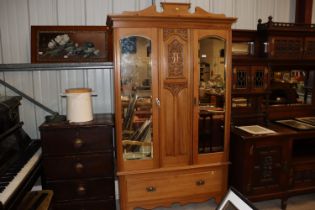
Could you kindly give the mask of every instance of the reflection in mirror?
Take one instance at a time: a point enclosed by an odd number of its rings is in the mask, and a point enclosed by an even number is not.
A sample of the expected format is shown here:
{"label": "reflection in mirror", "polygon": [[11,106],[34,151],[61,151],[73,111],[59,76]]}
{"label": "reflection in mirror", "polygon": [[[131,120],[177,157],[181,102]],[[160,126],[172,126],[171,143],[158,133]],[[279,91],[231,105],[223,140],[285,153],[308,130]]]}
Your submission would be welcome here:
{"label": "reflection in mirror", "polygon": [[152,148],[152,89],[151,85],[152,81],[151,72],[151,41],[147,38],[136,36],[130,36],[132,37],[127,37],[120,40],[120,59],[121,94],[122,114],[123,121],[122,130],[122,141],[124,155],[124,159],[132,160],[137,159],[149,159],[153,157]]}
{"label": "reflection in mirror", "polygon": [[270,92],[271,90],[270,99],[270,105],[295,105],[312,104],[312,90],[313,88],[315,71],[291,70],[286,71],[282,70],[280,71],[274,71],[271,78],[270,85]]}
{"label": "reflection in mirror", "polygon": [[223,129],[225,112],[224,108],[225,100],[225,41],[215,37],[207,37],[199,40],[199,65],[200,69],[199,86],[199,153],[210,153],[223,151],[224,141],[224,134]]}

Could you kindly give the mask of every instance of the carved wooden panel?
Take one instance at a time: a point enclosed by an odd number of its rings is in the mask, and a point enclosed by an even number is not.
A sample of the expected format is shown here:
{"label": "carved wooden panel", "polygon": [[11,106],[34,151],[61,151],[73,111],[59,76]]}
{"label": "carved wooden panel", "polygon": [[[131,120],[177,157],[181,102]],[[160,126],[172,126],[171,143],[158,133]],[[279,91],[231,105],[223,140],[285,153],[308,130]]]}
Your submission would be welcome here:
{"label": "carved wooden panel", "polygon": [[315,38],[313,38],[307,37],[306,39],[305,37],[304,51],[304,55],[303,55],[305,59],[315,59]]}
{"label": "carved wooden panel", "polygon": [[190,56],[188,55],[189,49],[189,34],[187,29],[163,29],[162,34],[163,34],[162,55],[164,61],[161,67],[161,79],[160,83],[161,91],[161,128],[161,133],[163,164],[165,166],[175,165],[179,163],[184,164],[188,164],[189,160],[189,148],[191,144],[191,129],[189,129],[191,121],[191,104],[187,99],[191,98],[191,91],[188,87],[191,82],[190,80],[189,61]]}
{"label": "carved wooden panel", "polygon": [[251,185],[250,190],[256,191],[269,189],[280,190],[280,175],[283,171],[282,172],[283,159],[282,161],[283,148],[279,145],[271,145],[269,146],[264,146],[256,148],[253,152],[254,157],[254,164],[252,167],[253,172],[252,181]]}
{"label": "carved wooden panel", "polygon": [[289,58],[300,59],[302,55],[303,47],[303,39],[294,37],[273,37],[271,40],[270,52],[270,56],[272,57],[279,58]]}

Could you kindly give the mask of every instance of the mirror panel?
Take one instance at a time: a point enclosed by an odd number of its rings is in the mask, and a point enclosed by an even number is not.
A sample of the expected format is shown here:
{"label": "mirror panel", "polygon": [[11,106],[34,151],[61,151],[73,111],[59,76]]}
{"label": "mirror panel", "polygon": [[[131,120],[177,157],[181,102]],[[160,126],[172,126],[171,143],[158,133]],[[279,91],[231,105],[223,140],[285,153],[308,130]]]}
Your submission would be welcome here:
{"label": "mirror panel", "polygon": [[304,105],[308,104],[308,105],[312,104],[312,92],[314,81],[315,71],[307,70],[308,71],[302,70],[274,70],[272,73],[270,83],[270,106],[285,105]]}
{"label": "mirror panel", "polygon": [[135,36],[131,36],[120,39],[120,59],[121,96],[122,122],[122,134],[123,158],[126,160],[153,159],[152,128],[152,79],[151,56],[151,41],[145,37]]}
{"label": "mirror panel", "polygon": [[225,116],[225,44],[225,40],[215,37],[207,37],[199,40],[199,70],[200,68],[199,77],[199,119],[198,128],[199,132],[198,153],[209,153],[220,152],[224,150],[224,132],[223,128]]}

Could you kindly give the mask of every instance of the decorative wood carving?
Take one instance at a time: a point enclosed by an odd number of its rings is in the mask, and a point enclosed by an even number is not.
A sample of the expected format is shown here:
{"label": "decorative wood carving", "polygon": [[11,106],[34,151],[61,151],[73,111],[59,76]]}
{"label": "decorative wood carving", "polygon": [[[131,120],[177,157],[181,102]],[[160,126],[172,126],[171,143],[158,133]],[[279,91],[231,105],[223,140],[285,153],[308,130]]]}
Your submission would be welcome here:
{"label": "decorative wood carving", "polygon": [[173,35],[177,35],[181,37],[183,40],[187,41],[188,39],[188,30],[186,29],[164,29],[163,32],[163,37],[164,41],[168,39],[169,37]]}
{"label": "decorative wood carving", "polygon": [[169,90],[172,94],[174,97],[183,89],[187,88],[188,86],[187,80],[179,82],[175,82],[170,80],[165,80],[164,83],[164,88]]}
{"label": "decorative wood carving", "polygon": [[174,78],[175,77],[182,77],[183,75],[184,62],[183,55],[183,46],[178,40],[174,39],[168,46],[168,77]]}

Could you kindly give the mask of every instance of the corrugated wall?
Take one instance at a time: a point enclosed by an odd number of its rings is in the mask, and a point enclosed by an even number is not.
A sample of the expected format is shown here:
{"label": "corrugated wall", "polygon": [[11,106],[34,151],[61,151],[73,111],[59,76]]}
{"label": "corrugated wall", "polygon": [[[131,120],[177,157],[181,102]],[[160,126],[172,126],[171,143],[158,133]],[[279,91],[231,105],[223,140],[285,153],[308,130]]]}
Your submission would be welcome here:
{"label": "corrugated wall", "polygon": [[[105,25],[107,15],[129,10],[130,11],[143,9],[154,3],[159,7],[160,3],[165,1],[155,0],[0,0],[0,63],[4,64],[13,63],[30,63],[30,25]],[[65,112],[65,100],[59,96],[67,88],[87,86],[92,88],[97,92],[98,96],[94,99],[94,112],[114,112],[113,105],[113,92],[112,69],[96,69],[98,70],[54,71],[0,72],[0,78],[4,80],[52,109],[64,114]],[[274,17],[274,21],[293,22],[295,13],[295,0],[183,0],[171,0],[174,2],[190,2],[192,5],[192,9],[198,6],[210,12],[217,13],[223,13],[229,16],[238,17],[238,21],[232,28],[245,29],[255,29],[259,18],[265,22],[270,15]],[[34,138],[38,138],[38,127],[43,121],[46,113],[31,103],[23,99],[21,109],[20,107],[21,119],[25,122],[24,129]],[[13,95],[15,94],[0,85],[0,95]]]}

